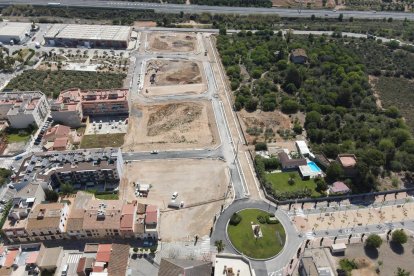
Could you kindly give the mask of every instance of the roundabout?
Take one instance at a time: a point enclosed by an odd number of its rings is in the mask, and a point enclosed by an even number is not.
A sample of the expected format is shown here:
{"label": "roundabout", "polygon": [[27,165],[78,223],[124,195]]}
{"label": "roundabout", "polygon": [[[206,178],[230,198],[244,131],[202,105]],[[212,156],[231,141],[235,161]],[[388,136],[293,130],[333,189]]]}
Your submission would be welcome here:
{"label": "roundabout", "polygon": [[259,260],[264,260],[272,258],[278,254],[284,247],[286,240],[286,234],[283,226],[274,215],[265,211],[258,209],[245,209],[234,213],[231,217],[227,226],[227,232],[231,245],[240,253],[252,259]]}

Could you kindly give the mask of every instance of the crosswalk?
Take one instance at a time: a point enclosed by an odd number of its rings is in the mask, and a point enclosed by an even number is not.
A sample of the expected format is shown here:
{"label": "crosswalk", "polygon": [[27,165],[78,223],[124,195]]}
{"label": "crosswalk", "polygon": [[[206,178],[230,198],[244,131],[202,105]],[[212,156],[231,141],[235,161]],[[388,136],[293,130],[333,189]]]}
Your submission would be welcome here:
{"label": "crosswalk", "polygon": [[315,237],[315,236],[312,231],[309,231],[305,233],[305,237],[308,239],[314,239]]}

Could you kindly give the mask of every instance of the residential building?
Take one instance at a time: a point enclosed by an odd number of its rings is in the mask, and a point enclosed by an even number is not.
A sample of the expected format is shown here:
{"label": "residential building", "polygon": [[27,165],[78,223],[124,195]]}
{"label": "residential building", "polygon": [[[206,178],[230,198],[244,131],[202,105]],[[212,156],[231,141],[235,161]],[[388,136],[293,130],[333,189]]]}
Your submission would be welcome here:
{"label": "residential building", "polygon": [[47,203],[45,204],[40,204],[36,205],[29,215],[27,223],[26,230],[29,236],[30,240],[36,241],[43,240],[48,240],[61,239],[65,237],[66,226],[69,209],[68,205],[65,203]]}
{"label": "residential building", "polygon": [[79,46],[90,48],[113,48],[126,49],[131,36],[131,27],[127,26],[103,25],[68,24],[54,24],[46,33],[44,37],[47,44],[51,46],[71,47],[75,48]]}
{"label": "residential building", "polygon": [[0,94],[0,119],[8,119],[10,128],[23,129],[29,127],[30,124],[38,128],[48,115],[50,108],[46,97],[41,91],[28,91],[24,92],[8,92]]}
{"label": "residential building", "polygon": [[146,205],[144,204],[138,203],[137,206],[136,214],[136,218],[134,222],[134,233],[135,237],[140,238],[145,238],[145,217]]}
{"label": "residential building", "polygon": [[152,237],[150,238],[158,239],[158,225],[159,211],[157,207],[157,206],[152,205],[148,205],[146,208],[145,225],[145,232],[147,235],[147,237]]}
{"label": "residential building", "polygon": [[27,219],[30,212],[34,207],[40,203],[45,200],[45,195],[41,182],[32,182],[19,191],[13,199],[11,208],[9,212],[8,217],[4,224],[2,229],[4,234],[8,238],[10,242],[24,242],[29,240],[28,235],[26,231]]}
{"label": "residential building", "polygon": [[80,126],[87,116],[100,116],[123,115],[129,114],[128,95],[128,89],[96,90],[86,90],[82,91],[79,89],[72,89],[70,90],[62,91],[57,99],[52,105],[51,109],[54,120],[68,126],[76,127]]}
{"label": "residential building", "polygon": [[87,205],[90,200],[94,199],[94,194],[78,191],[75,198],[72,202],[70,207],[70,211],[68,216],[66,229],[66,233],[69,238],[87,238],[86,232],[83,228],[84,217],[85,209]]}
{"label": "residential building", "polygon": [[298,64],[303,64],[307,62],[308,61],[308,57],[305,50],[300,48],[299,49],[295,49],[291,51],[291,53],[290,58],[293,63]]}
{"label": "residential building", "polygon": [[36,262],[36,264],[40,270],[41,272],[46,271],[51,272],[55,271],[61,262],[64,254],[63,247],[56,247],[48,248],[43,245],[42,245],[39,252]]}
{"label": "residential building", "polygon": [[125,204],[122,209],[120,221],[120,234],[125,237],[132,238],[130,237],[135,237],[134,230],[135,223],[137,212],[137,201],[133,201],[132,203]]}
{"label": "residential building", "polygon": [[79,260],[76,271],[77,275],[78,276],[86,276],[90,274],[93,270],[93,265],[95,261],[95,258],[91,257],[83,257],[79,259]]}
{"label": "residential building", "polygon": [[334,276],[335,268],[332,267],[327,255],[326,251],[322,248],[318,248],[316,249],[305,249],[303,256],[300,261],[298,271],[300,276],[315,276],[313,275],[322,276]]}
{"label": "residential building", "polygon": [[229,254],[221,253],[216,256],[214,263],[214,275],[232,275],[237,276],[235,275],[246,276],[254,276],[256,275],[253,271],[250,261],[246,257],[234,254]]}
{"label": "residential building", "polygon": [[83,230],[86,232],[86,236],[90,238],[117,237],[121,236],[120,235],[120,230],[121,214],[124,202],[120,200],[101,200],[91,199],[88,203],[85,209],[84,216],[83,226]]}
{"label": "residential building", "polygon": [[175,259],[162,258],[161,261],[158,276],[170,276],[187,275],[208,276],[212,276],[212,262],[206,262],[197,260]]}
{"label": "residential building", "polygon": [[352,192],[351,191],[348,186],[344,183],[340,181],[335,181],[329,189],[330,194],[346,194],[350,192]]}
{"label": "residential building", "polygon": [[24,160],[17,174],[18,176],[15,181],[15,187],[23,187],[34,180],[40,180],[47,183],[49,187],[58,190],[62,183],[71,183],[76,190],[92,189],[91,188],[101,191],[114,190],[119,184],[119,176],[122,175],[123,165],[123,160],[121,151],[117,148],[104,148],[106,149],[86,150],[76,150],[68,152],[56,152],[52,151],[39,153],[33,155]]}
{"label": "residential building", "polygon": [[311,153],[305,141],[295,141],[296,148],[297,148],[299,153],[300,153],[302,157],[310,157]]}
{"label": "residential building", "polygon": [[356,176],[358,172],[356,168],[357,162],[357,157],[353,154],[339,154],[336,159],[337,162],[339,163],[343,170],[345,178],[346,177],[354,177]]}
{"label": "residential building", "polygon": [[47,142],[54,142],[56,139],[61,138],[68,137],[70,133],[70,128],[64,125],[57,124],[49,129],[48,129],[44,135],[43,140]]}
{"label": "residential building", "polygon": [[290,157],[287,153],[283,151],[278,154],[279,159],[283,170],[291,170],[298,169],[300,165],[301,166],[306,166],[307,164],[307,160],[303,158],[295,159],[290,158]]}

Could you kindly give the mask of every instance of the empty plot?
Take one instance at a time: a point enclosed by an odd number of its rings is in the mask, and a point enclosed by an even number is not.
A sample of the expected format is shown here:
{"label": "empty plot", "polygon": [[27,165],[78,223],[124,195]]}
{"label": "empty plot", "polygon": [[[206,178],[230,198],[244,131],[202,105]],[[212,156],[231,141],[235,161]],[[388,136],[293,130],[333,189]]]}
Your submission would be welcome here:
{"label": "empty plot", "polygon": [[206,101],[201,101],[197,102],[191,102],[173,103],[161,105],[139,106],[135,105],[130,115],[130,120],[124,146],[125,150],[145,150],[145,151],[158,149],[162,150],[169,149],[182,149],[208,147],[217,144],[219,140],[218,133],[211,104]]}
{"label": "empty plot", "polygon": [[194,33],[176,33],[172,34],[155,32],[148,35],[149,50],[155,52],[165,53],[172,52],[194,52],[197,48],[197,39]]}
{"label": "empty plot", "polygon": [[[125,169],[125,178],[122,183],[127,186],[126,192],[128,201],[135,199],[133,182],[137,182],[150,184],[151,187],[147,198],[138,198],[138,202],[157,205],[161,211],[161,217],[160,234],[163,240],[168,240],[173,241],[185,239],[196,234],[201,235],[207,235],[213,221],[214,214],[220,210],[220,206],[224,203],[224,195],[226,192],[229,179],[228,173],[225,162],[218,160],[205,159],[201,160],[183,159],[178,160],[159,160],[135,162],[128,164]],[[174,192],[178,192],[177,202],[183,201],[186,207],[193,205],[194,207],[177,210],[168,209],[167,205],[171,201],[171,197]]]}
{"label": "empty plot", "polygon": [[182,94],[197,94],[205,92],[207,88],[205,75],[203,70],[201,70],[202,64],[199,62],[184,60],[156,59],[158,60],[151,60],[147,63],[146,72],[144,83],[143,95],[148,97],[155,96],[177,95]]}

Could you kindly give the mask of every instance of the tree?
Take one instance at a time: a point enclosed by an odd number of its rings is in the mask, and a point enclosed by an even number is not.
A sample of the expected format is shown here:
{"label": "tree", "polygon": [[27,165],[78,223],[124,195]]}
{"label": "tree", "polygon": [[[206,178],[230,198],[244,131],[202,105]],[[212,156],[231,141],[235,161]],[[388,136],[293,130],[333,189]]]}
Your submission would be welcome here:
{"label": "tree", "polygon": [[335,162],[333,162],[328,168],[326,173],[326,177],[329,182],[333,182],[337,180],[343,176],[343,170],[339,163]]}
{"label": "tree", "polygon": [[291,185],[295,184],[295,182],[296,174],[292,172],[293,173],[289,173],[289,177],[288,184]]}
{"label": "tree", "polygon": [[319,192],[325,192],[328,188],[328,186],[324,179],[320,177],[316,177],[318,178],[315,178],[314,182],[316,183],[316,190]]}
{"label": "tree", "polygon": [[215,243],[215,245],[217,248],[218,253],[222,252],[224,250],[225,246],[222,240],[216,240]]}
{"label": "tree", "polygon": [[72,185],[69,183],[65,183],[61,185],[60,190],[64,195],[68,195],[73,193],[74,189]]}
{"label": "tree", "polygon": [[59,197],[58,193],[56,191],[52,190],[45,190],[45,200],[51,202],[57,202]]}
{"label": "tree", "polygon": [[314,21],[315,19],[315,15],[313,13],[311,16],[311,20]]}
{"label": "tree", "polygon": [[395,230],[392,234],[392,241],[399,244],[403,244],[407,242],[408,238],[406,233],[405,233],[403,229],[398,229],[400,230]]}
{"label": "tree", "polygon": [[398,267],[396,272],[395,275],[396,276],[408,276],[412,275],[409,273],[411,272],[405,271],[405,269],[403,269],[399,267]]}
{"label": "tree", "polygon": [[230,220],[230,224],[234,226],[236,226],[241,222],[242,218],[238,213],[234,213],[231,217]]}
{"label": "tree", "polygon": [[381,246],[382,242],[382,240],[380,236],[376,234],[370,234],[365,243],[366,246],[368,247],[379,248]]}
{"label": "tree", "polygon": [[267,151],[268,147],[267,149],[267,144],[264,142],[259,142],[255,144],[255,151]]}
{"label": "tree", "polygon": [[285,80],[285,85],[286,87],[289,83],[293,83],[298,90],[301,86],[302,82],[302,78],[301,74],[298,69],[294,66],[290,66],[287,72]]}
{"label": "tree", "polygon": [[342,22],[343,20],[343,14],[341,13],[338,18],[338,21]]}
{"label": "tree", "polygon": [[227,32],[226,28],[222,27],[219,29],[219,35],[224,35],[224,37],[227,33]]}

